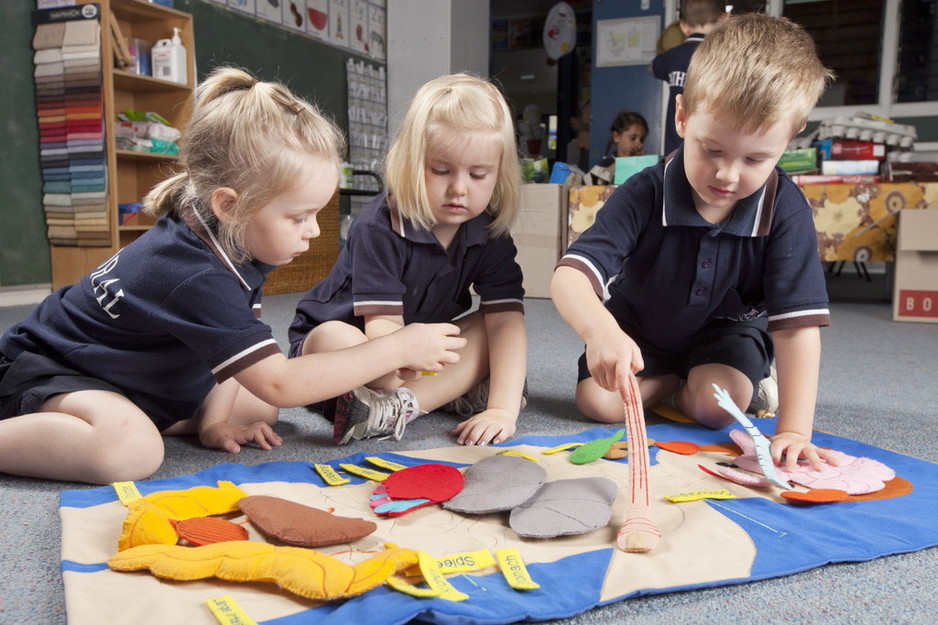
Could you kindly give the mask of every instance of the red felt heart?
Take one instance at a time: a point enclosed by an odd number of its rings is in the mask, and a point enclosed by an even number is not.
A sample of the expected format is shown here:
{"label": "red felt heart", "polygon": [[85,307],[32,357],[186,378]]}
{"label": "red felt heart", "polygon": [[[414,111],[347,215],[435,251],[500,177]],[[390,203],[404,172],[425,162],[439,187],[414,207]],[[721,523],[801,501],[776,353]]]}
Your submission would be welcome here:
{"label": "red felt heart", "polygon": [[410,467],[396,471],[383,481],[389,496],[394,499],[429,499],[435,502],[447,501],[462,490],[464,482],[463,474],[457,468],[447,465],[431,463]]}

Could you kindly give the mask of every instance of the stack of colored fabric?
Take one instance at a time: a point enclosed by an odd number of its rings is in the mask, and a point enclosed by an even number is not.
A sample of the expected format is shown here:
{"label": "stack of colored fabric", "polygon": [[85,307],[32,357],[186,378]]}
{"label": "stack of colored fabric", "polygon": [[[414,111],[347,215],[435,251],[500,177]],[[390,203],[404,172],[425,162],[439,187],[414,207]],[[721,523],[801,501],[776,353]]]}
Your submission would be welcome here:
{"label": "stack of colored fabric", "polygon": [[106,155],[103,122],[104,111],[102,81],[100,20],[98,11],[52,9],[35,12],[36,31],[33,38],[37,110],[40,140],[40,161],[43,186],[43,202],[49,239],[54,245],[77,246],[110,246],[107,209]]}

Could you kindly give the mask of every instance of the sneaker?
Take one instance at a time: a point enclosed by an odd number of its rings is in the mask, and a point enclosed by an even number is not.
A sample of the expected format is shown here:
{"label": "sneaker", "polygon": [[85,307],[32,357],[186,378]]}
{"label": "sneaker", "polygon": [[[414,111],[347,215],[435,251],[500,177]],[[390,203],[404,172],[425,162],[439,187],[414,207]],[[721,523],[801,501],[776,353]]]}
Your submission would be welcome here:
{"label": "sneaker", "polygon": [[770,417],[774,416],[778,409],[778,393],[777,372],[775,366],[770,366],[770,376],[760,381],[755,395],[749,407],[748,411],[754,414],[758,417]]}
{"label": "sneaker", "polygon": [[400,440],[408,421],[418,414],[419,410],[417,400],[412,391],[404,387],[393,389],[375,391],[361,386],[339,397],[335,411],[333,443],[337,445],[344,445],[350,441],[377,436],[392,437],[396,440]]}
{"label": "sneaker", "polygon": [[[441,410],[459,415],[464,418],[468,418],[475,414],[481,413],[487,409],[487,405],[490,387],[490,379],[487,375],[481,382],[461,396],[449,402],[442,407]],[[520,409],[522,409],[526,406],[527,384],[525,381],[521,402]]]}

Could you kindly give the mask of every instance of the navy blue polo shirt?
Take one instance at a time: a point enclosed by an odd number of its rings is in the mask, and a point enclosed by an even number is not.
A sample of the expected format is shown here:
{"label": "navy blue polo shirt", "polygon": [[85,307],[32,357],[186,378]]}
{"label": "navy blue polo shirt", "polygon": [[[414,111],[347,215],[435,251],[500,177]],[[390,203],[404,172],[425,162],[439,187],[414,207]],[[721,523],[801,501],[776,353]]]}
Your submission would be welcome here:
{"label": "navy blue polo shirt", "polygon": [[162,429],[177,421],[192,417],[213,387],[254,363],[280,351],[269,327],[259,320],[261,284],[269,267],[250,264],[237,267],[218,247],[213,236],[191,210],[186,213],[192,228],[173,214],[159,219],[155,226],[74,285],[63,287],[42,301],[24,321],[10,329],[0,341],[0,351],[12,360],[22,351],[35,352],[118,387]]}
{"label": "navy blue polo shirt", "polygon": [[447,251],[430,231],[420,227],[402,215],[382,194],[373,200],[352,223],[347,242],[329,275],[304,295],[297,307],[297,313],[289,331],[292,355],[298,354],[307,332],[325,321],[340,320],[364,329],[364,315],[402,316],[406,324],[417,322],[429,323],[448,322],[472,308],[471,288],[480,296],[480,312],[523,311],[522,272],[515,259],[516,248],[509,234],[490,238],[488,227],[494,219],[485,212],[462,225]]}
{"label": "navy blue polo shirt", "polygon": [[692,190],[683,169],[683,148],[673,157],[634,175],[610,195],[591,226],[568,249],[558,264],[582,270],[617,321],[630,327],[647,343],[667,353],[683,353],[692,345],[695,333],[716,320],[745,321],[766,315],[768,331],[830,324],[825,278],[819,258],[812,211],[799,188],[777,167],[761,190],[740,201],[724,224],[710,224],[699,215],[694,204]]}
{"label": "navy blue polo shirt", "polygon": [[703,40],[705,35],[701,33],[693,33],[687,37],[683,43],[668,50],[656,56],[652,62],[652,72],[655,77],[669,83],[669,94],[668,107],[665,122],[665,133],[664,154],[669,154],[679,147],[683,140],[676,132],[675,123],[676,96],[683,93],[687,70],[692,56],[697,47]]}

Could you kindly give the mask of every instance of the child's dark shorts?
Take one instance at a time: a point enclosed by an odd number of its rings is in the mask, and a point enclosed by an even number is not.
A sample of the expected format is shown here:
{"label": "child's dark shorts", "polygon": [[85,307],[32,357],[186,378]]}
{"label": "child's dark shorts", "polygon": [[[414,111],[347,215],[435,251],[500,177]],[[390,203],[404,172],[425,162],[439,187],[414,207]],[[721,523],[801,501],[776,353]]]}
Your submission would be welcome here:
{"label": "child's dark shorts", "polygon": [[85,390],[105,390],[124,395],[118,387],[40,355],[23,351],[13,362],[0,353],[0,419],[37,412],[46,400],[57,394]]}
{"label": "child's dark shorts", "polygon": [[[685,381],[691,368],[706,364],[722,364],[740,371],[752,382],[754,389],[758,387],[759,382],[769,376],[771,363],[775,355],[771,338],[765,330],[765,319],[756,319],[748,322],[715,322],[702,329],[693,339],[692,344],[687,351],[679,353],[667,353],[645,344],[628,328],[622,328],[640,347],[645,368],[636,375],[640,377],[650,376],[677,375]],[[584,352],[578,362],[578,383],[590,377]]]}

